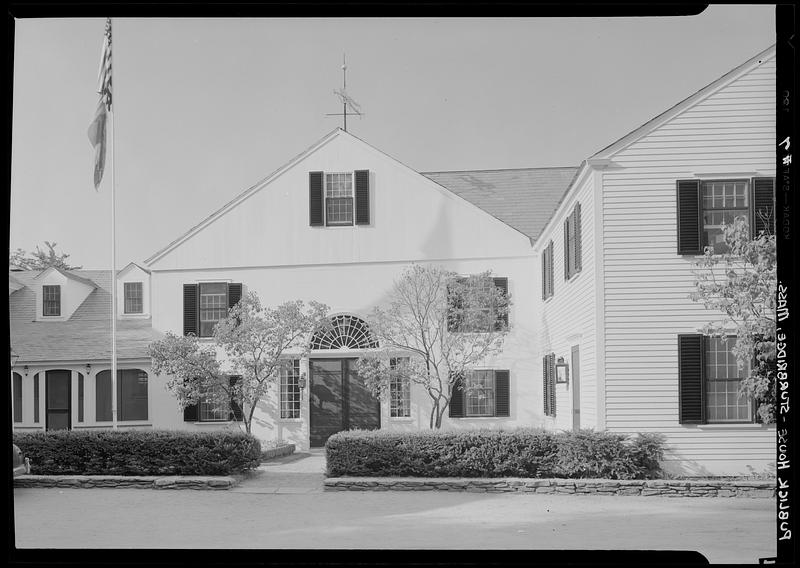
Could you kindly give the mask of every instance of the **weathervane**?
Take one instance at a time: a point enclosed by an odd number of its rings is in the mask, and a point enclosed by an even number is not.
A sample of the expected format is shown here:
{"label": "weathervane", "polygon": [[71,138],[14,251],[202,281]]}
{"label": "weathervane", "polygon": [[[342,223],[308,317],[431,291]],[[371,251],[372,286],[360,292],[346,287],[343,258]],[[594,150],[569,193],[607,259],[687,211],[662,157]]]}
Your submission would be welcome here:
{"label": "weathervane", "polygon": [[343,130],[347,132],[347,124],[348,108],[351,110],[350,114],[354,114],[360,117],[363,116],[359,104],[348,95],[346,91],[346,58],[343,54],[343,63],[342,67],[343,73],[343,85],[342,89],[336,89],[333,91],[340,99],[343,105],[343,113],[330,113],[325,116],[343,116]]}

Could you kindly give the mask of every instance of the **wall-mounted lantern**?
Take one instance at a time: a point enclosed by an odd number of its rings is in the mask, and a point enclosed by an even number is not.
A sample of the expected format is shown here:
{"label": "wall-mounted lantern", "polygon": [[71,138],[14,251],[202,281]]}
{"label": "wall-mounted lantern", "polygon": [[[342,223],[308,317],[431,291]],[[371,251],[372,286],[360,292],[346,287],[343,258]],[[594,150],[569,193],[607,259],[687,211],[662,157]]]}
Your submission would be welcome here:
{"label": "wall-mounted lantern", "polygon": [[306,372],[302,372],[298,380],[298,385],[301,390],[305,388],[307,384]]}
{"label": "wall-mounted lantern", "polygon": [[29,369],[28,365],[25,365],[23,368],[24,375],[27,376],[28,374]]}
{"label": "wall-mounted lantern", "polygon": [[567,384],[569,377],[569,365],[565,361],[563,357],[559,357],[555,366],[556,372],[556,383],[560,383]]}
{"label": "wall-mounted lantern", "polygon": [[92,368],[90,363],[87,363],[85,367],[86,371],[86,375],[89,376],[91,373],[91,368]]}

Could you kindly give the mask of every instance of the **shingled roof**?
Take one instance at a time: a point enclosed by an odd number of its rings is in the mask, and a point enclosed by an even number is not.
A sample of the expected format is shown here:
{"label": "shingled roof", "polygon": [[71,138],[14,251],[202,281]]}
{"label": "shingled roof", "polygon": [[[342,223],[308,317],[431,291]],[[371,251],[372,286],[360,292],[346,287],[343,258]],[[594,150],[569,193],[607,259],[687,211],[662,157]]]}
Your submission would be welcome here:
{"label": "shingled roof", "polygon": [[554,167],[550,168],[538,168],[426,172],[422,174],[502,221],[533,239],[537,239],[570,185],[578,169],[577,167]]}
{"label": "shingled roof", "polygon": [[[41,271],[13,271],[13,278],[25,286],[9,294],[9,317],[12,347],[20,355],[18,363],[111,360],[111,271],[93,270],[75,270],[67,272],[72,276],[92,282],[96,287],[67,321],[55,322],[35,321],[36,300],[34,280]],[[119,360],[147,358],[146,348],[150,342],[162,336],[152,327],[150,318],[143,319],[120,319],[117,323],[117,356]]]}

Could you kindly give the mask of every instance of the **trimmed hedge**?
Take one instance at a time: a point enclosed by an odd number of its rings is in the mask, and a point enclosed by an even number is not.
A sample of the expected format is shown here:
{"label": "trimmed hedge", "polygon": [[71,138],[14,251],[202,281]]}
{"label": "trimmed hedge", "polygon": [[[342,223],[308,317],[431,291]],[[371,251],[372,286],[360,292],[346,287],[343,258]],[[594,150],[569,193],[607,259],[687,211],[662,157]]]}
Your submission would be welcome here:
{"label": "trimmed hedge", "polygon": [[131,431],[127,430],[77,431],[63,431],[15,433],[12,440],[31,461],[31,474],[42,475],[228,475],[259,467],[261,451],[259,440],[250,435],[237,432],[186,432],[161,430]]}
{"label": "trimmed hedge", "polygon": [[351,430],[337,433],[326,442],[327,476],[470,477],[596,478],[621,479],[640,479],[657,478],[660,474],[659,462],[663,457],[661,436],[653,434],[641,434],[632,439],[622,434],[584,430],[573,432],[556,432],[527,428],[507,431],[489,430],[405,432]]}

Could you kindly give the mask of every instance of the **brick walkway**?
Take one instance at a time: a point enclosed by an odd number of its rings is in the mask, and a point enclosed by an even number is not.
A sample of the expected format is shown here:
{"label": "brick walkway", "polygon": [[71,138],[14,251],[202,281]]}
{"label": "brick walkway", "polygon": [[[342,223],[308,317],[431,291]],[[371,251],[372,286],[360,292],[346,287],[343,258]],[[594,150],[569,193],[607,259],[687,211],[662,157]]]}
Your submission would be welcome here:
{"label": "brick walkway", "polygon": [[255,470],[242,479],[238,486],[229,490],[233,492],[248,493],[299,494],[322,492],[325,475],[325,462],[324,449],[311,449],[307,452],[296,452],[290,455],[264,462]]}

